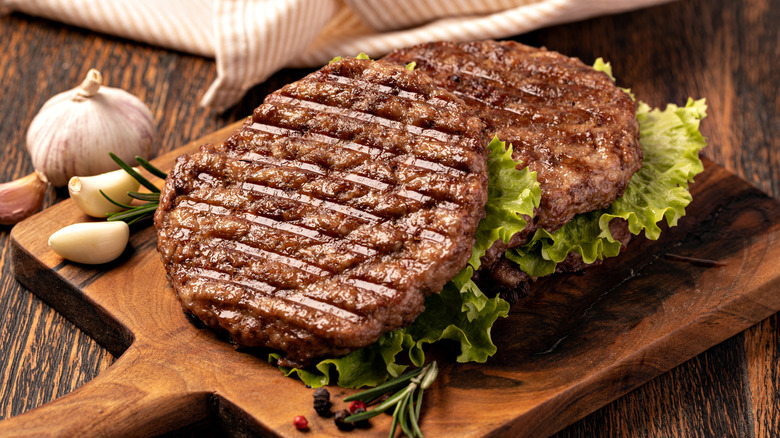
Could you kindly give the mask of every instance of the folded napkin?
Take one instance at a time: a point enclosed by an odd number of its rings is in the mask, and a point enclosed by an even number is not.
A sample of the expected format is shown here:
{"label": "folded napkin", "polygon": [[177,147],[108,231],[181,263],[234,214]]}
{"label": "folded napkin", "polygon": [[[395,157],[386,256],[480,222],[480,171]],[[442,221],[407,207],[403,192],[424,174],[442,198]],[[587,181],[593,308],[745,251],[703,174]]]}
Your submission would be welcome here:
{"label": "folded napkin", "polygon": [[430,41],[445,40],[462,41],[505,38],[542,27],[586,18],[602,14],[615,13],[666,2],[671,0],[195,0],[0,0],[0,13],[16,11],[146,43],[216,59],[217,78],[202,98],[201,105],[224,109],[236,103],[250,87],[265,80],[276,71],[286,66],[300,67],[319,66],[336,56],[365,53],[372,57],[380,57],[393,49]]}

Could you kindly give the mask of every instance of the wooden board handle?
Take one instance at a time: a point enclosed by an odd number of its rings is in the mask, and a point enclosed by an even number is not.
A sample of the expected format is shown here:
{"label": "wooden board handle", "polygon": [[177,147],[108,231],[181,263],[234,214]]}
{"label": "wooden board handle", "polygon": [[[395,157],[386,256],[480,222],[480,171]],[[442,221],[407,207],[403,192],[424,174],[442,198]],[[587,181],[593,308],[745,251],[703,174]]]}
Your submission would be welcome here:
{"label": "wooden board handle", "polygon": [[151,436],[178,429],[206,418],[209,412],[209,392],[189,390],[184,380],[169,368],[161,366],[153,361],[144,360],[147,356],[132,346],[125,354],[97,377],[71,393],[26,413],[0,421],[0,437],[84,436]]}

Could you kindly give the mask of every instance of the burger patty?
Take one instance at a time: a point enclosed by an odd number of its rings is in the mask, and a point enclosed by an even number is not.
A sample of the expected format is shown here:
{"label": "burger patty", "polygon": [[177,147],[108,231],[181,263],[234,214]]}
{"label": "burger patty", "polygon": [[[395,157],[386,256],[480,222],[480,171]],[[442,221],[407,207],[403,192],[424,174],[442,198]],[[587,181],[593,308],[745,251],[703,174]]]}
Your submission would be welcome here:
{"label": "burger patty", "polygon": [[[513,146],[513,158],[536,173],[542,190],[541,204],[530,227],[540,227],[552,232],[571,220],[574,215],[607,207],[623,193],[631,177],[641,166],[642,157],[635,103],[628,94],[617,87],[607,74],[597,71],[578,60],[544,49],[534,48],[510,41],[482,41],[468,43],[434,42],[395,51],[382,59],[401,64],[416,62],[416,69],[425,73],[437,84],[464,99],[486,123],[489,136],[493,135]],[[510,246],[524,244],[524,239],[514,239]]]}
{"label": "burger patty", "polygon": [[238,346],[267,347],[284,352],[283,364],[301,366],[320,356],[337,356],[373,343],[381,334],[411,323],[422,311],[425,296],[437,292],[464,267],[470,255],[487,196],[487,178],[484,125],[460,98],[434,85],[424,74],[379,61],[347,59],[334,63],[268,96],[254,114],[222,145],[203,145],[198,153],[179,157],[165,182],[154,221],[158,231],[158,249],[171,282],[185,310],[213,328],[226,332]]}
{"label": "burger patty", "polygon": [[[464,99],[486,123],[489,134],[513,146],[513,159],[520,162],[518,168],[528,167],[536,173],[542,192],[540,206],[526,228],[513,236],[508,244],[498,240],[487,252],[474,279],[483,290],[499,293],[512,302],[528,292],[530,277],[504,256],[505,249],[525,244],[539,227],[554,232],[578,214],[608,207],[624,192],[632,175],[641,167],[642,157],[635,103],[629,95],[617,87],[608,75],[597,71],[574,58],[508,41],[482,41],[468,43],[434,42],[395,51],[382,59],[404,65],[415,61],[415,68],[431,77],[435,83]],[[571,254],[558,267],[557,271],[571,272],[588,267],[577,254]],[[624,221],[613,221],[610,227],[614,237],[626,245],[632,238]]]}

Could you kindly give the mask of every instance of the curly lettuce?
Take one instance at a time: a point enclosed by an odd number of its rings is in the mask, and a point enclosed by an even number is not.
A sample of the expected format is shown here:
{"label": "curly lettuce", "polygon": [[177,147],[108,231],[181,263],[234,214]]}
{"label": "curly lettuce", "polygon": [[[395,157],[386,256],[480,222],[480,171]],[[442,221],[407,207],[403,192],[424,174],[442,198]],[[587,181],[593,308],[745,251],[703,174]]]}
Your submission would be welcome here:
{"label": "curly lettuce", "polygon": [[518,163],[512,159],[512,145],[507,146],[495,137],[488,146],[489,154],[489,171],[488,198],[485,209],[487,215],[480,223],[476,232],[476,240],[469,263],[476,271],[480,266],[480,260],[493,243],[500,239],[506,244],[514,234],[523,230],[527,224],[526,216],[532,218],[534,209],[539,206],[541,195],[541,190],[536,178],[536,173],[531,171],[526,167],[521,170],[516,169]]}

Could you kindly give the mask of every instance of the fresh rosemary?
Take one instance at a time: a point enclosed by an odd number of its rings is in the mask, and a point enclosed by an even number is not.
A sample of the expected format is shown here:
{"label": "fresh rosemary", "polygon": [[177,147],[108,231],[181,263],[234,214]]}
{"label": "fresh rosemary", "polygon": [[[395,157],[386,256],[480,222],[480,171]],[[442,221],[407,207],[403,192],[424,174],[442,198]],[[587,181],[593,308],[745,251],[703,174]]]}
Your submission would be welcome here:
{"label": "fresh rosemary", "polygon": [[389,438],[394,437],[398,424],[408,437],[423,437],[419,425],[423,396],[423,391],[429,387],[437,377],[438,371],[437,363],[434,361],[426,366],[413,370],[374,388],[355,394],[344,399],[345,402],[360,400],[367,404],[371,403],[386,394],[396,391],[393,395],[377,405],[374,409],[349,416],[344,421],[349,422],[356,422],[369,419],[393,407],[393,420]]}
{"label": "fresh rosemary", "polygon": [[[107,200],[116,205],[125,209],[125,211],[109,214],[107,218],[108,221],[125,221],[130,225],[145,219],[151,218],[159,205],[160,190],[152,183],[134,169],[113,153],[109,153],[110,157],[126,172],[142,185],[148,189],[151,193],[128,192],[129,197],[142,201],[146,201],[145,203],[133,205],[127,205],[115,201],[108,196],[100,189],[100,192]],[[166,179],[167,174],[154,166],[146,160],[136,155],[135,159],[141,167],[148,171],[153,175],[163,179]]]}

